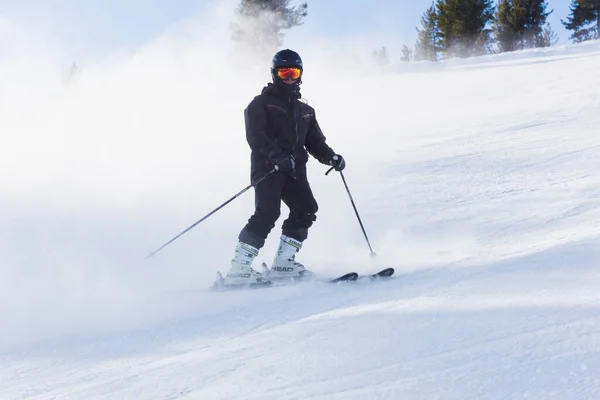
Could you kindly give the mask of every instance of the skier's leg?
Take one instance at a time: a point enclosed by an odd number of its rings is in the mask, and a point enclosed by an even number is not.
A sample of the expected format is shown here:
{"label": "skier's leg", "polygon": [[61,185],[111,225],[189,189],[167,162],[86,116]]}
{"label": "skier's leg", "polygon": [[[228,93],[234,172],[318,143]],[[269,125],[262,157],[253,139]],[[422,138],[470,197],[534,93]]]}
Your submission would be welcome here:
{"label": "skier's leg", "polygon": [[311,190],[305,174],[298,174],[297,179],[288,181],[283,188],[282,195],[283,200],[290,210],[289,216],[284,222],[282,228],[282,235],[280,239],[280,244],[275,257],[269,276],[274,278],[281,277],[302,275],[308,273],[303,265],[295,260],[295,254],[300,251],[304,240],[308,237],[308,230],[312,225],[316,219],[316,214],[318,207]]}
{"label": "skier's leg", "polygon": [[259,249],[263,247],[266,239],[280,215],[280,212],[283,188],[287,179],[286,175],[279,173],[271,175],[255,187],[255,211],[248,221],[246,225],[239,234],[239,240],[247,243]]}
{"label": "skier's leg", "polygon": [[301,243],[307,238],[309,229],[316,220],[316,214],[318,210],[318,205],[313,195],[312,191],[305,175],[300,175],[297,179],[290,182],[284,186],[282,194],[282,199],[289,209],[289,214],[287,219],[283,222],[282,229],[282,233],[287,236],[295,239]]}
{"label": "skier's leg", "polygon": [[231,267],[225,279],[225,284],[235,284],[258,283],[267,280],[258,272],[253,269],[251,265],[254,259],[258,254],[259,250],[263,247],[267,236],[274,226],[280,215],[282,189],[285,181],[285,176],[282,174],[274,174],[255,186],[255,211],[239,234],[238,241],[235,251],[234,257],[231,262]]}

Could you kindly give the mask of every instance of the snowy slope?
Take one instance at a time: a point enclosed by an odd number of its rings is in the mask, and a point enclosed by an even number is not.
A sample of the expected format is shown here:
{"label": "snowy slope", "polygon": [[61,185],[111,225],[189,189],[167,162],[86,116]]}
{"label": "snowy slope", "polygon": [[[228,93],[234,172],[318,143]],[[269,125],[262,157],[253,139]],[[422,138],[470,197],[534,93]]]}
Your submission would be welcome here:
{"label": "snowy slope", "polygon": [[[217,270],[224,272],[239,230],[252,210],[252,194],[241,198],[147,262],[141,258],[244,186],[247,180],[247,149],[240,139],[241,110],[266,77],[239,84],[240,94],[196,76],[195,59],[173,60],[141,69],[163,43],[120,68],[97,72],[51,104],[50,109],[14,108],[3,113],[0,129],[13,131],[10,149],[2,147],[0,181],[9,194],[2,199],[2,263],[0,273],[0,399],[595,399],[600,398],[600,137],[600,43],[414,67],[409,71],[331,82],[327,68],[307,73],[304,93],[315,107],[330,143],[349,160],[345,175],[379,259],[371,260],[340,179],[312,161],[309,170],[321,211],[300,259],[322,276],[353,270],[363,273],[388,265],[397,268],[397,279],[372,285],[308,285],[228,294],[206,292]],[[269,262],[279,233],[275,229],[259,259]]]}

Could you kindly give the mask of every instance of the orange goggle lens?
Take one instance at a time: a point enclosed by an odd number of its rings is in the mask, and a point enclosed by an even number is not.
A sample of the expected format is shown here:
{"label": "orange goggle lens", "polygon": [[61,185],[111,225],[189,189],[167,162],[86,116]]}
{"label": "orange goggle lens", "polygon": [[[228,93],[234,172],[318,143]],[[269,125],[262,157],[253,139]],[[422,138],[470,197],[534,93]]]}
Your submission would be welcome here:
{"label": "orange goggle lens", "polygon": [[279,68],[277,71],[278,77],[285,80],[286,79],[293,79],[295,80],[299,78],[301,74],[301,70],[298,68]]}

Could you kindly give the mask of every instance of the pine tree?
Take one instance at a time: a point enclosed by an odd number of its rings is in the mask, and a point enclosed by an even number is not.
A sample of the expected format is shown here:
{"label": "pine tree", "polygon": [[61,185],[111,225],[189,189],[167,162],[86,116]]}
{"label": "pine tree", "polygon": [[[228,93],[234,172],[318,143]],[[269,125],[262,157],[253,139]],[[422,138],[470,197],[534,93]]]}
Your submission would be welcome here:
{"label": "pine tree", "polygon": [[558,36],[549,23],[547,23],[544,27],[541,35],[539,41],[538,47],[550,47],[556,45],[558,42]]}
{"label": "pine tree", "polygon": [[491,22],[494,16],[494,8],[492,0],[439,0],[437,6],[436,21],[440,31],[441,45],[442,49],[447,55],[460,57],[485,54],[490,51],[489,46],[491,42],[490,34],[491,30],[487,28],[488,23]]}
{"label": "pine tree", "polygon": [[238,22],[232,26],[233,32],[233,39],[239,44],[243,44],[249,47],[250,50],[267,52],[269,54],[281,45],[284,36],[283,31],[303,24],[303,20],[307,15],[307,3],[304,2],[297,6],[290,6],[290,0],[241,0],[237,10]]}
{"label": "pine tree", "polygon": [[541,40],[547,17],[552,13],[552,11],[546,12],[547,4],[546,0],[514,0],[520,4],[520,6],[523,10],[522,14],[525,16],[525,27],[523,41],[524,39],[524,47],[529,48],[541,47]]}
{"label": "pine tree", "polygon": [[413,52],[407,45],[403,45],[401,49],[401,56],[400,61],[403,62],[408,62],[412,61],[413,57]]}
{"label": "pine tree", "polygon": [[419,61],[422,60],[436,61],[438,58],[438,54],[440,50],[440,32],[437,25],[437,18],[435,5],[432,3],[431,7],[426,10],[421,19],[421,29],[417,28],[418,36],[415,46],[415,60]]}
{"label": "pine tree", "polygon": [[80,69],[78,65],[74,62],[73,62],[70,67],[68,71],[65,75],[64,77],[64,81],[66,84],[70,84],[77,80],[79,78],[80,74]]}
{"label": "pine tree", "polygon": [[561,20],[566,29],[573,31],[571,38],[575,42],[580,42],[588,40],[600,38],[600,0],[571,0],[570,10],[571,12],[566,22]]}
{"label": "pine tree", "polygon": [[497,8],[493,25],[493,29],[500,51],[510,51],[518,49],[540,47],[545,43],[543,36],[547,17],[552,11],[546,12],[547,5],[546,0],[500,0]]}
{"label": "pine tree", "polygon": [[520,47],[520,40],[524,30],[523,23],[524,19],[520,13],[520,8],[514,7],[513,0],[500,0],[497,7],[492,29],[494,33],[500,52],[514,51]]}
{"label": "pine tree", "polygon": [[390,61],[388,51],[386,47],[384,46],[385,47],[381,47],[381,49],[373,51],[372,55],[374,63],[379,66],[383,66],[388,65]]}

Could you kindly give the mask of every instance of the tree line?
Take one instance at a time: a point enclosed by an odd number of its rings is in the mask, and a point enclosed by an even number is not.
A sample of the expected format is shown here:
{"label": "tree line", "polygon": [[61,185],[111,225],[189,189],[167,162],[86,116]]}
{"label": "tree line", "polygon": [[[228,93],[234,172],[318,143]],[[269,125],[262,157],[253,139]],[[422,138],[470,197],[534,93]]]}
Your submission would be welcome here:
{"label": "tree line", "polygon": [[[548,2],[544,0],[499,0],[496,5],[490,0],[437,0],[425,11],[421,20],[421,26],[417,28],[418,36],[414,49],[414,60],[437,60],[441,57],[462,57],[550,46],[557,42],[557,36],[546,19],[554,10],[548,10]],[[572,31],[571,39],[576,42],[600,38],[600,0],[571,0],[570,13],[566,20],[560,20],[566,29]]]}
{"label": "tree line", "polygon": [[[437,60],[450,57],[465,57],[532,48],[552,46],[558,41],[557,35],[546,19],[554,10],[548,10],[548,0],[453,0],[434,0],[430,7],[425,11],[417,28],[417,40],[413,48],[403,45],[401,60]],[[238,22],[233,25],[233,40],[269,52],[281,45],[285,30],[301,25],[308,14],[308,6],[305,0],[295,6],[290,5],[290,0],[241,0],[237,8]],[[570,12],[566,19],[560,21],[566,29],[572,31],[571,39],[576,42],[600,38],[600,0],[571,0]],[[373,51],[373,59],[380,64],[388,63],[389,57],[386,47]]]}

